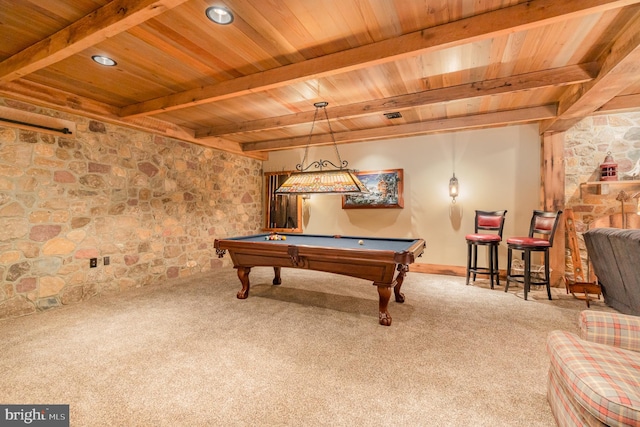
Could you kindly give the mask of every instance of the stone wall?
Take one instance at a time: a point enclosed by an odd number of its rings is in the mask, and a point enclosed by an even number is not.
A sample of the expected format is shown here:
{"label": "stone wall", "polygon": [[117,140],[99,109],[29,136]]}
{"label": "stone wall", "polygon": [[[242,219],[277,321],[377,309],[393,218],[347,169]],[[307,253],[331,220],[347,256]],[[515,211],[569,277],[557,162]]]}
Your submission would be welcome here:
{"label": "stone wall", "polygon": [[633,168],[640,157],[640,112],[611,115],[594,116],[585,119],[565,133],[565,206],[573,208],[576,216],[576,225],[580,227],[580,231],[584,231],[589,223],[600,217],[620,212],[621,208],[620,202],[616,200],[616,195],[620,188],[614,184],[604,189],[586,188],[582,183],[600,180],[600,167],[609,151],[618,166],[619,180],[632,179],[624,175]]}
{"label": "stone wall", "polygon": [[[260,230],[262,222],[262,182],[260,161],[172,139],[0,98],[0,105],[70,120],[76,123],[76,134],[60,136],[0,126],[0,295],[0,318],[19,316],[66,304],[74,303],[98,294],[153,284],[218,268],[225,262],[217,258],[213,244],[215,238],[254,233]],[[90,258],[98,258],[97,268],[90,268]],[[105,266],[104,257],[109,257],[109,264]]]}
{"label": "stone wall", "polygon": [[[565,207],[574,209],[576,231],[580,241],[584,267],[586,260],[586,251],[580,235],[596,222],[611,215],[621,214],[621,202],[615,199],[621,189],[633,193],[640,191],[640,185],[621,185],[617,183],[601,186],[587,186],[583,184],[600,180],[600,167],[609,151],[618,166],[618,178],[622,181],[632,179],[627,174],[633,169],[640,158],[640,112],[593,116],[583,120],[566,132],[564,141],[565,151]],[[635,212],[636,208],[632,200],[625,204],[625,212]]]}

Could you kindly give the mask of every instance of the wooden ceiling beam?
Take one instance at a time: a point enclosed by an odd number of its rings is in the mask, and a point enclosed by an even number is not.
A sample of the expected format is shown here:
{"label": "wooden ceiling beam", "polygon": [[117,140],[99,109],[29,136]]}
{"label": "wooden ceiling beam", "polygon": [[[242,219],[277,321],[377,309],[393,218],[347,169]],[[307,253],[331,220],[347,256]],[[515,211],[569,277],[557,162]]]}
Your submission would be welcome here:
{"label": "wooden ceiling beam", "polygon": [[567,88],[560,98],[557,117],[542,123],[540,133],[551,132],[561,132],[565,131],[585,117],[594,113],[625,90],[637,77],[640,73],[640,10],[616,39],[612,45],[598,61],[602,64],[598,75],[594,80]]}
{"label": "wooden ceiling beam", "polygon": [[221,150],[227,152],[238,154],[264,161],[268,158],[268,153],[245,153],[239,143],[221,138],[210,139],[205,141],[196,139],[192,130],[181,127],[174,124],[150,117],[144,117],[128,119],[123,119],[117,115],[118,108],[97,101],[81,97],[36,83],[24,81],[16,81],[0,85],[0,96],[18,100],[47,108],[51,108],[74,115],[79,115],[117,125],[136,129],[158,135]]}
{"label": "wooden ceiling beam", "polygon": [[619,8],[640,2],[640,0],[585,0],[568,2],[553,0],[532,0],[526,2],[397,37],[297,63],[230,80],[213,85],[197,88],[123,107],[120,114],[124,117],[131,117],[161,113],[245,95],[288,85],[313,78],[320,78],[389,62],[426,53],[546,25],[563,20]]}
{"label": "wooden ceiling beam", "polygon": [[[354,131],[334,133],[336,144],[386,139],[431,133],[468,129],[493,127],[534,122],[555,117],[557,110],[555,105],[541,106],[457,117],[432,120],[415,123]],[[326,145],[333,144],[333,140],[330,134],[307,136],[285,139],[247,143],[242,144],[244,153],[256,151],[270,151],[300,148],[309,145]]]}
{"label": "wooden ceiling beam", "polygon": [[114,0],[47,38],[40,41],[8,58],[0,63],[0,82],[9,82],[34,72],[65,59],[98,43],[140,24],[189,0]]}
{"label": "wooden ceiling beam", "polygon": [[[382,99],[334,107],[327,110],[330,119],[345,118],[352,118],[358,116],[403,110],[442,102],[488,96],[506,93],[583,83],[596,77],[598,73],[598,65],[596,62],[534,72],[502,78],[471,83]],[[195,137],[199,139],[204,139],[236,133],[271,129],[306,123],[313,121],[315,111],[301,113],[233,124],[211,128],[196,130]]]}
{"label": "wooden ceiling beam", "polygon": [[597,113],[604,113],[608,114],[614,112],[632,111],[636,111],[640,109],[640,94],[634,94],[630,95],[617,96],[605,104],[597,110]]}

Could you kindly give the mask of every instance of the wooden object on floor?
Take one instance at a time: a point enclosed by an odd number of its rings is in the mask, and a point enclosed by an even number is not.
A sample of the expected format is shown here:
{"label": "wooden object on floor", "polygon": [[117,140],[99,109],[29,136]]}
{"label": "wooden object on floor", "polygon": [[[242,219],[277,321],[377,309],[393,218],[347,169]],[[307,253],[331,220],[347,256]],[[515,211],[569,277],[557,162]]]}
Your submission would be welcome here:
{"label": "wooden object on floor", "polygon": [[565,209],[565,226],[567,233],[567,241],[571,256],[572,262],[573,280],[569,280],[565,274],[564,281],[567,293],[571,293],[576,298],[586,301],[587,308],[590,308],[590,295],[595,295],[599,301],[602,292],[601,287],[597,280],[591,281],[587,281],[582,265],[579,247],[575,225],[574,215],[572,209]]}

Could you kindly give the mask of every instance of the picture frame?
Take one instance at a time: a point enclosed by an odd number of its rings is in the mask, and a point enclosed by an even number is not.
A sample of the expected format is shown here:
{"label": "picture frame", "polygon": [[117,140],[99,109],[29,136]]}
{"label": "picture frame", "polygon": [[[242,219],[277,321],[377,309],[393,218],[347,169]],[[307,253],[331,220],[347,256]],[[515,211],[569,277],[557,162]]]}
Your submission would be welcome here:
{"label": "picture frame", "polygon": [[356,172],[355,174],[367,188],[371,192],[354,195],[342,195],[342,209],[365,209],[388,208],[404,208],[403,191],[403,169],[388,169],[386,170],[364,171]]}

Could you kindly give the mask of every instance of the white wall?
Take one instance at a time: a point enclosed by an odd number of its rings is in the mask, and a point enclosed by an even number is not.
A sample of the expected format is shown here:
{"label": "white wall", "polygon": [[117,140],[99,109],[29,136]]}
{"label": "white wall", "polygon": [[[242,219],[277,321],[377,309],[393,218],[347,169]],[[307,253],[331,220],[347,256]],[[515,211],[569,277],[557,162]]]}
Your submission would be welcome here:
{"label": "white wall", "polygon": [[[404,209],[342,209],[340,195],[314,195],[305,205],[303,218],[304,232],[310,234],[333,234],[388,237],[421,237],[427,241],[427,249],[418,262],[439,265],[466,266],[466,245],[464,236],[473,231],[474,211],[508,209],[503,237],[527,234],[532,211],[538,208],[540,183],[540,139],[535,124],[492,129],[468,131],[362,143],[338,145],[340,156],[349,162],[349,167],[362,171],[384,169],[404,169]],[[303,159],[304,149],[270,152],[270,159],[262,164],[265,172],[292,170]],[[337,163],[334,146],[309,148],[308,161],[324,159]],[[448,194],[448,183],[454,169],[460,184],[460,194],[454,206]],[[500,268],[506,268],[506,248],[503,244],[500,250]]]}

